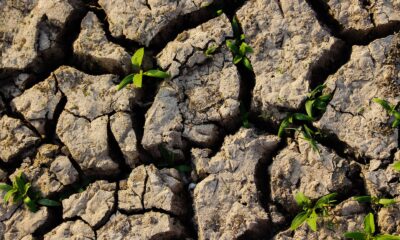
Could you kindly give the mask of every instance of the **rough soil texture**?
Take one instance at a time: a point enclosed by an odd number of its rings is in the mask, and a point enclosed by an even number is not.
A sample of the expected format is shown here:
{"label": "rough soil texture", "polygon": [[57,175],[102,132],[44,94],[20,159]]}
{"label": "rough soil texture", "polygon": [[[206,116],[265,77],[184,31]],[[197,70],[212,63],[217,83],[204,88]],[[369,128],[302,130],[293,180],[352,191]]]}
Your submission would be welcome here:
{"label": "rough soil texture", "polygon": [[[30,212],[22,202],[12,204],[4,200],[6,192],[0,190],[0,240],[81,239],[127,240],[190,239],[210,240],[225,239],[344,239],[344,232],[362,230],[365,216],[370,212],[374,213],[377,233],[400,235],[400,172],[393,168],[400,158],[398,129],[390,128],[395,118],[371,99],[378,97],[396,105],[400,102],[400,2],[396,0],[373,0],[369,1],[309,0],[284,1],[274,0],[189,0],[185,1],[151,0],[0,0],[0,182],[10,184],[20,172],[39,197],[57,200],[61,205],[52,207],[40,206],[37,212]],[[277,137],[277,125],[291,112],[305,112],[306,95],[319,84],[326,84],[325,92],[332,92],[332,98],[325,111],[309,125],[321,133],[317,139],[318,153],[300,133],[288,134],[283,138]],[[289,229],[291,221],[301,210],[293,197],[300,191],[314,201],[329,193],[338,192],[337,203],[329,209],[330,214],[318,221],[318,229],[314,232],[305,224],[294,230]],[[133,71],[130,57],[140,47],[145,47],[143,70],[160,69],[171,74],[167,79],[144,77],[143,88],[135,88],[132,83],[118,92],[116,86],[125,76]],[[241,35],[254,51],[247,54],[254,70],[247,70],[241,63],[234,64],[235,57],[225,43]],[[384,208],[354,201],[355,194],[397,199],[398,203]],[[238,25],[232,24],[235,15]]]}

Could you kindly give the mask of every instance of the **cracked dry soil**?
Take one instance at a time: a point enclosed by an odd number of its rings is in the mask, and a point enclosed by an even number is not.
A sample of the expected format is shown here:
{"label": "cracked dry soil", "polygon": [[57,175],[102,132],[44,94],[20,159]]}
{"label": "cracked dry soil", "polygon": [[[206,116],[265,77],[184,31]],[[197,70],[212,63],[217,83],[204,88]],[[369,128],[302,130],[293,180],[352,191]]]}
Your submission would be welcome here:
{"label": "cracked dry soil", "polygon": [[[400,160],[398,129],[389,128],[390,117],[381,107],[370,100],[377,96],[396,105],[400,100],[400,1],[394,0],[294,0],[146,0],[0,0],[0,182],[9,183],[20,171],[44,197],[61,201],[60,207],[42,207],[34,214],[21,204],[8,204],[3,201],[4,192],[0,193],[0,240],[31,239],[342,239],[345,232],[361,230],[364,217],[372,209],[351,199],[354,195],[368,195],[400,199],[400,173],[392,169],[393,162]],[[303,111],[308,92],[323,82],[334,95],[326,111],[313,125],[327,136],[318,143],[319,155],[297,133],[281,140],[277,135],[277,127],[288,112]],[[299,210],[293,197],[298,191],[315,200],[331,192],[338,192],[338,203],[332,210],[335,215],[334,228],[321,223],[315,233],[305,225],[290,231],[290,222]],[[130,56],[141,47],[146,47],[144,69],[159,68],[170,73],[171,78],[163,80],[145,79],[141,89],[130,86],[118,92],[115,86],[132,70]],[[254,52],[248,56],[254,71],[232,63],[234,58],[225,43],[236,36],[231,23],[234,15]],[[377,233],[400,235],[400,204],[375,210]],[[250,128],[242,127],[243,106],[249,113]],[[191,172],[177,171],[182,164],[191,166]],[[204,53],[209,47],[217,48],[211,57]],[[223,8],[224,14],[215,14]]]}

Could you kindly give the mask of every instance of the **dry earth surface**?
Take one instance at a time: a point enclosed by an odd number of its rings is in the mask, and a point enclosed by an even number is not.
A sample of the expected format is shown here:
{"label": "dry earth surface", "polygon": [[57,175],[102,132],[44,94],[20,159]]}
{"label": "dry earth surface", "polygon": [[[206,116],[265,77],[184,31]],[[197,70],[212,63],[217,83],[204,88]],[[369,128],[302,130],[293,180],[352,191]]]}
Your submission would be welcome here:
{"label": "dry earth surface", "polygon": [[[400,172],[393,171],[392,164],[400,159],[399,132],[388,125],[393,120],[383,108],[370,100],[376,96],[396,105],[400,100],[400,0],[175,0],[0,0],[0,182],[10,183],[20,172],[43,197],[61,201],[58,207],[42,207],[36,212],[31,212],[22,204],[11,204],[3,201],[4,192],[0,193],[0,240],[38,239],[202,239],[343,239],[344,232],[362,230],[364,216],[371,211],[375,212],[378,233],[400,235],[400,203],[384,208],[371,208],[352,199],[356,194],[400,199]],[[327,137],[317,143],[319,154],[297,133],[281,139],[277,136],[279,123],[291,112],[303,111],[307,94],[318,85],[324,83],[333,96],[325,112],[312,125]],[[300,210],[293,197],[299,191],[314,200],[333,192],[338,192],[338,203],[332,208],[334,227],[321,220],[315,233],[306,224],[293,231],[289,228],[291,220]],[[141,89],[131,85],[118,92],[115,86],[132,70],[130,56],[141,47],[146,47],[143,69],[159,68],[170,73],[170,78],[163,80],[145,78]],[[234,58],[225,41],[234,39],[236,31],[231,22],[235,15],[246,41],[255,51],[248,55],[253,71],[232,63]],[[248,111],[249,123],[244,128],[242,118]],[[211,55],[205,52],[211,48],[216,48]]]}

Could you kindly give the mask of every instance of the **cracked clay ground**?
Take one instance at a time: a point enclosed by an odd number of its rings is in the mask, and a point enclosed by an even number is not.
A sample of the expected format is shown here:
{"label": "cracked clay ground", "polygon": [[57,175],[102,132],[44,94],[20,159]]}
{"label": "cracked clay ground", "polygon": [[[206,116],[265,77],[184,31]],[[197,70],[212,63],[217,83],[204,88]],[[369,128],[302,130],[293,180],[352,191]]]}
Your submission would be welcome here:
{"label": "cracked clay ground", "polygon": [[[0,192],[0,240],[58,239],[199,239],[203,240],[224,239],[345,239],[343,233],[362,229],[364,218],[371,210],[375,215],[377,233],[400,236],[400,203],[384,208],[372,208],[351,199],[358,194],[400,199],[400,173],[392,168],[393,163],[400,160],[399,132],[388,124],[393,120],[383,108],[371,101],[375,96],[396,105],[400,100],[400,1],[393,0],[91,0],[0,0],[0,182],[10,183],[20,171],[43,197],[61,201],[58,207],[42,207],[36,212],[29,211],[25,205],[3,202],[4,192]],[[308,93],[320,84],[326,84],[326,91],[334,93],[325,111],[311,125],[325,136],[318,139],[319,154],[297,132],[278,138],[278,126],[289,113],[304,111]],[[333,192],[338,193],[336,205],[332,208],[333,226],[319,222],[317,231],[313,231],[305,224],[295,230],[290,229],[290,222],[300,210],[293,197],[299,191],[314,200]],[[158,68],[170,73],[169,79],[144,78],[142,89],[131,85],[117,92],[116,85],[132,71],[131,56],[140,47],[145,47],[143,69]],[[247,55],[253,67],[252,72],[240,64],[236,65],[226,42],[235,38],[236,31],[243,33],[247,44],[255,51]],[[240,26],[235,30],[232,24],[234,17]],[[211,47],[216,49],[212,55],[204,53]],[[249,124],[242,124],[247,112]]]}

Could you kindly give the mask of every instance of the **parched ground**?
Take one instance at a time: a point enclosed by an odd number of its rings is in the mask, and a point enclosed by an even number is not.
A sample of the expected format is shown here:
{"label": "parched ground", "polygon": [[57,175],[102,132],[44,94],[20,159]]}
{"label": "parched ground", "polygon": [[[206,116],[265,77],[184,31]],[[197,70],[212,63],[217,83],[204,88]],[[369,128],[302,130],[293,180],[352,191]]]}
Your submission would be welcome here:
{"label": "parched ground", "polygon": [[[202,239],[343,239],[344,232],[361,230],[364,218],[372,209],[351,199],[357,194],[400,199],[400,174],[392,168],[393,163],[400,160],[398,129],[390,128],[389,123],[393,120],[383,108],[370,100],[376,96],[396,105],[400,100],[400,1],[396,0],[179,0],[0,0],[0,182],[9,183],[20,171],[43,197],[61,201],[59,207],[42,207],[34,214],[21,204],[14,205],[3,202],[4,191],[0,193],[0,240],[39,239]],[[298,133],[282,139],[277,136],[277,126],[288,113],[303,111],[307,94],[316,86],[324,83],[333,95],[326,111],[313,125],[327,137],[318,143],[319,155]],[[320,222],[318,231],[314,232],[304,225],[294,231],[289,228],[291,220],[300,210],[293,197],[299,191],[314,200],[333,192],[338,192],[338,203],[333,209],[334,226]],[[141,47],[146,47],[143,69],[159,68],[170,73],[171,77],[164,80],[144,78],[142,89],[131,85],[118,92],[115,86],[132,70],[130,56]],[[232,63],[234,58],[225,43],[235,38],[236,30],[232,25],[234,15],[246,41],[255,51],[248,55],[253,71]],[[400,235],[400,203],[386,208],[374,209],[378,233]],[[242,124],[247,111],[249,115],[249,124]],[[205,54],[209,48],[216,48],[212,54]]]}

